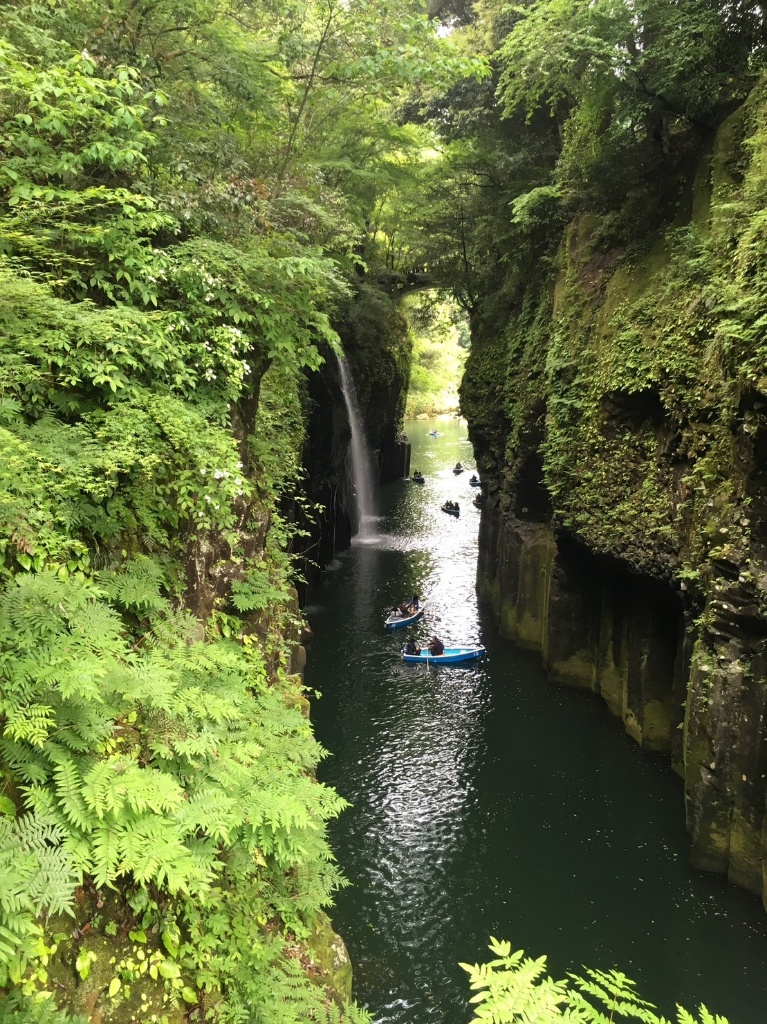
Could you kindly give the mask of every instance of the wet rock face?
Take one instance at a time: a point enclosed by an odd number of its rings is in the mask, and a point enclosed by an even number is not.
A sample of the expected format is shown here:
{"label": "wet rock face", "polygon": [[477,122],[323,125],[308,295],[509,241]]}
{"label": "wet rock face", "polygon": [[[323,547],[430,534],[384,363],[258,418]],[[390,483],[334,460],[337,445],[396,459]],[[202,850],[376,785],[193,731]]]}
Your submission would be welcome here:
{"label": "wet rock face", "polygon": [[[478,582],[480,593],[494,607],[501,633],[520,645],[540,651],[553,681],[598,692],[643,750],[665,752],[681,777],[692,863],[767,898],[767,488],[767,377],[752,344],[733,356],[723,356],[714,300],[689,284],[690,253],[677,252],[663,232],[601,262],[585,218],[565,231],[555,267],[514,284],[504,311],[490,295],[472,321],[472,348],[460,394],[483,483]],[[717,205],[742,197],[734,184],[719,193],[714,185],[691,232],[708,238],[711,274],[716,273]],[[744,278],[741,298],[763,305]],[[723,276],[734,255],[722,253]]]}
{"label": "wet rock face", "polygon": [[645,750],[666,753],[684,781],[683,796],[693,865],[702,870],[724,873],[731,882],[761,895],[767,906],[767,594],[767,561],[758,527],[746,530],[749,513],[735,520],[716,516],[710,528],[710,541],[693,580],[669,577],[668,564],[659,552],[656,574],[640,572],[621,558],[622,543],[616,542],[613,552],[595,550],[557,522],[535,488],[536,502],[530,498],[532,457],[523,451],[515,458],[513,468],[496,453],[481,446],[495,436],[485,425],[472,436],[486,489],[480,528],[479,592],[495,609],[501,634],[522,646],[540,651],[552,680],[599,693],[627,731]]}
{"label": "wet rock face", "polygon": [[379,482],[385,483],[408,474],[409,446],[401,431],[410,372],[411,348],[406,321],[395,302],[379,290],[363,285],[337,325],[354,383],[367,442],[377,468]]}
{"label": "wet rock face", "polygon": [[523,647],[540,651],[552,681],[597,692],[643,750],[667,753],[675,770],[683,777],[691,862],[699,869],[724,873],[730,881],[763,896],[767,893],[766,807],[767,799],[767,621],[760,613],[756,586],[749,580],[740,580],[733,563],[714,586],[703,615],[693,620],[677,592],[657,580],[631,573],[616,560],[608,560],[575,544],[548,524],[500,516],[498,503],[490,501],[482,510],[478,583],[481,595],[494,606],[501,634]]}
{"label": "wet rock face", "polygon": [[[401,428],[409,376],[410,347],[406,323],[393,302],[383,294],[365,286],[336,323],[354,383],[368,447],[378,483],[386,483],[408,475],[410,471],[410,445]],[[329,354],[321,369],[309,377],[307,387],[307,441],[303,456],[307,498],[319,508],[313,519],[306,519],[298,506],[291,512],[308,532],[306,573],[310,580],[351,542],[356,515],[348,457],[351,435],[336,358]]]}
{"label": "wet rock face", "polygon": [[692,861],[698,867],[725,873],[731,881],[762,895],[767,905],[765,882],[765,810],[767,766],[767,737],[765,727],[767,708],[767,642],[765,635],[767,620],[760,613],[759,593],[753,581],[740,572],[736,563],[716,560],[721,575],[716,578],[706,611],[702,633],[695,645],[690,672],[683,756],[686,802]]}
{"label": "wet rock face", "polygon": [[311,537],[306,546],[312,564],[306,564],[310,579],[322,567],[330,563],[337,551],[345,549],[351,541],[354,510],[351,497],[353,490],[348,475],[348,453],[351,434],[340,382],[337,364],[334,359],[329,359],[319,372],[311,375],[308,384],[307,439],[304,451],[303,463],[306,475],[306,491],[308,499],[318,508],[314,518],[301,523]]}
{"label": "wet rock face", "polygon": [[[554,533],[550,525],[510,519],[499,524],[495,531],[486,528],[481,544],[494,535],[496,542],[495,572],[487,572],[492,560],[484,558],[480,574],[480,590],[495,606],[501,634],[525,648],[541,651],[552,681],[584,688],[601,695],[635,740],[646,750],[671,752],[674,730],[682,715],[674,703],[675,685],[682,657],[683,613],[679,600],[655,582],[633,577],[622,567],[595,556]],[[490,518],[483,510],[483,520]]]}

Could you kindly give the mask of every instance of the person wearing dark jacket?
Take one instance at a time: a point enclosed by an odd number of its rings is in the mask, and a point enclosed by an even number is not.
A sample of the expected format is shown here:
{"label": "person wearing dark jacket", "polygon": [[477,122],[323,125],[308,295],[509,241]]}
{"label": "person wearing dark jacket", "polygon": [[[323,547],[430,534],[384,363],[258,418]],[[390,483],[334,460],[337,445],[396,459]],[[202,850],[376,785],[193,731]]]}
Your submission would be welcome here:
{"label": "person wearing dark jacket", "polygon": [[443,642],[437,637],[433,635],[428,644],[428,649],[431,654],[437,656],[443,655],[445,650]]}

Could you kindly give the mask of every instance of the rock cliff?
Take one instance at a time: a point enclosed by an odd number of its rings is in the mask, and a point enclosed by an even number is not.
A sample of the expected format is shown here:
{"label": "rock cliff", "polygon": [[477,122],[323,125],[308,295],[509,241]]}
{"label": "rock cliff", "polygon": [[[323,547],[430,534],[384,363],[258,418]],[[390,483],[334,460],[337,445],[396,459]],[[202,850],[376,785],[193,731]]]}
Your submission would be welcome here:
{"label": "rock cliff", "polygon": [[541,652],[553,681],[597,691],[643,749],[666,752],[682,778],[692,862],[767,898],[767,830],[765,826],[767,630],[767,371],[764,310],[767,287],[763,200],[767,190],[766,94],[762,87],[725,120],[689,175],[672,223],[630,244],[612,245],[599,217],[581,215],[566,227],[556,258],[494,298],[494,314],[473,316],[473,348],[460,394],[485,491],[481,530],[480,591],[495,607],[502,635]]}
{"label": "rock cliff", "polygon": [[[410,370],[411,351],[406,322],[394,302],[379,290],[363,285],[354,298],[340,314],[336,325],[353,378],[368,445],[371,451],[379,483],[386,483],[409,473],[410,447],[401,429]],[[327,565],[337,551],[348,547],[354,530],[354,498],[349,459],[350,428],[342,392],[337,361],[331,355],[319,371],[309,377],[304,404],[307,421],[307,440],[303,459],[309,500],[321,509],[317,515],[305,520],[305,526],[311,538],[306,548],[309,558],[320,567]]]}

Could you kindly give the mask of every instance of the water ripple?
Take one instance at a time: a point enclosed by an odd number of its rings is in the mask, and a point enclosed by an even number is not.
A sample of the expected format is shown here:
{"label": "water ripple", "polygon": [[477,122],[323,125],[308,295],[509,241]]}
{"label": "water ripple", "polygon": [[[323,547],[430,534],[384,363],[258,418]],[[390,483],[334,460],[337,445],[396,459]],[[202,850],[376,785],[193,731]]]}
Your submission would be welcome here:
{"label": "water ripple", "polygon": [[[324,692],[311,711],[318,738],[331,753],[320,773],[353,804],[331,828],[331,840],[352,887],[339,892],[332,918],[348,943],[355,967],[355,994],[381,1024],[464,1024],[471,1019],[466,978],[457,963],[484,959],[490,934],[506,938],[537,956],[547,952],[556,974],[581,965],[627,970],[670,1017],[677,999],[689,1007],[700,1001],[741,1024],[762,1024],[767,985],[762,965],[767,951],[767,928],[758,900],[715,879],[691,872],[687,864],[681,786],[663,761],[643,757],[596,698],[548,685],[537,658],[503,644],[477,606],[475,590],[478,521],[467,473],[455,477],[450,468],[457,460],[474,465],[463,427],[440,423],[444,437],[428,439],[429,422],[413,429],[413,465],[427,476],[423,487],[403,482],[380,491],[376,533],[354,543],[315,595],[307,685]],[[423,641],[435,632],[448,644],[481,642],[490,649],[482,661],[454,667],[403,664],[399,651],[406,636]],[[415,591],[428,603],[425,618],[414,627],[388,634],[382,625],[387,609]],[[448,498],[461,502],[461,518],[446,516],[439,507]]]}

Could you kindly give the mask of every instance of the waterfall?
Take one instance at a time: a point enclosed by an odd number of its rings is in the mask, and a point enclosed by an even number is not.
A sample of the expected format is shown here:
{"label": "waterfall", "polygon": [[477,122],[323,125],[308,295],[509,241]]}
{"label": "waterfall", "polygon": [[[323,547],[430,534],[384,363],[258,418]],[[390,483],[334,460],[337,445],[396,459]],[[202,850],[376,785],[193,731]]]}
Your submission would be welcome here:
{"label": "waterfall", "polygon": [[361,537],[369,535],[372,527],[374,478],[371,461],[365,437],[353,382],[345,358],[338,358],[342,390],[346,406],[351,432],[351,442],[350,446],[353,480],[357,502],[358,520],[358,532]]}

